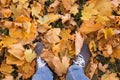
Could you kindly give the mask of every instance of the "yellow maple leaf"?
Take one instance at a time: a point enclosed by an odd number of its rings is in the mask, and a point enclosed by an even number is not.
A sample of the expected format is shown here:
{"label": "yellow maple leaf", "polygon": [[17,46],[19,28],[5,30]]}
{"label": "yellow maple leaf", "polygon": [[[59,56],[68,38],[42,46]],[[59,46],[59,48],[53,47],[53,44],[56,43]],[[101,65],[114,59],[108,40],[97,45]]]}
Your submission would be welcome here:
{"label": "yellow maple leaf", "polygon": [[107,39],[115,34],[114,33],[114,32],[112,28],[108,28],[104,29],[103,33],[104,31],[104,35],[105,39]]}
{"label": "yellow maple leaf", "polygon": [[70,39],[71,35],[70,36],[71,30],[69,29],[62,29],[60,33],[60,38],[61,36],[62,40],[66,40]]}
{"label": "yellow maple leaf", "polygon": [[31,50],[33,49],[26,49],[24,53],[25,54],[25,58],[27,62],[32,62],[36,57],[36,53],[33,51]]}
{"label": "yellow maple leaf", "polygon": [[3,44],[3,46],[6,46],[4,47],[11,45],[18,42],[17,41],[15,38],[14,38],[6,36],[6,38],[5,36],[2,40]]}
{"label": "yellow maple leaf", "polygon": [[75,4],[71,7],[70,12],[70,13],[76,15],[78,12],[79,5],[77,4]]}
{"label": "yellow maple leaf", "polygon": [[55,21],[59,19],[59,18],[58,14],[50,13],[50,14],[43,16],[44,17],[39,16],[39,20],[37,20],[39,24],[40,23],[41,25],[46,24],[50,24],[50,23]]}

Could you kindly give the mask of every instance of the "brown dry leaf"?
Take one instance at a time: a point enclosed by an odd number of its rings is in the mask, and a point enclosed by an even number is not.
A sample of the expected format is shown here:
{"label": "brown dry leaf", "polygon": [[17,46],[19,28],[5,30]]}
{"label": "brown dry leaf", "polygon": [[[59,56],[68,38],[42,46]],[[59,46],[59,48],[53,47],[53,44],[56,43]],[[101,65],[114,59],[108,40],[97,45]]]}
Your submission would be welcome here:
{"label": "brown dry leaf", "polygon": [[26,49],[24,53],[25,54],[25,58],[27,62],[32,62],[36,57],[36,53],[33,51],[31,50],[33,49]]}
{"label": "brown dry leaf", "polygon": [[119,78],[118,78],[116,73],[108,73],[108,72],[102,76],[101,80],[119,80]]}
{"label": "brown dry leaf", "polygon": [[50,6],[49,5],[48,12],[56,12],[60,3],[59,0],[55,0]]}
{"label": "brown dry leaf", "polygon": [[85,38],[81,36],[83,35],[79,34],[81,33],[76,31],[75,34],[76,32],[75,45],[75,54],[78,55],[81,50],[81,49],[83,45],[84,39]]}
{"label": "brown dry leaf", "polygon": [[71,17],[70,14],[66,14],[64,15],[60,15],[58,16],[62,19],[62,23],[64,23],[69,20],[70,20]]}
{"label": "brown dry leaf", "polygon": [[[65,65],[61,63],[63,62],[61,62],[59,57],[52,55],[54,54],[47,50],[45,51],[41,54],[41,57],[47,62],[50,67],[58,76],[63,76],[61,75],[65,74],[67,69],[65,68],[68,66],[63,66]],[[62,59],[67,61],[69,59],[64,59],[66,58]]]}
{"label": "brown dry leaf", "polygon": [[66,40],[70,39],[71,35],[70,36],[71,30],[69,29],[62,29],[60,33],[60,38],[61,36],[62,40]]}
{"label": "brown dry leaf", "polygon": [[59,51],[60,53],[61,48],[61,44],[59,43],[57,44],[53,44],[52,47],[52,51],[56,57],[57,56],[58,56]]}
{"label": "brown dry leaf", "polygon": [[76,0],[62,0],[62,3],[64,7],[66,10],[70,10],[73,5],[74,4]]}
{"label": "brown dry leaf", "polygon": [[39,28],[37,28],[38,32],[43,33],[47,31],[47,30],[51,28],[51,26],[47,25],[41,25],[39,23],[37,27]]}
{"label": "brown dry leaf", "polygon": [[99,62],[98,67],[102,72],[106,72],[108,67],[108,64],[103,65],[100,63]]}
{"label": "brown dry leaf", "polygon": [[90,21],[86,20],[88,21],[84,21],[80,27],[80,30],[79,28],[80,32],[87,34],[92,33],[90,32],[94,32],[98,30],[103,28],[103,26],[101,24],[93,22],[95,21],[93,20],[88,20]]}
{"label": "brown dry leaf", "polygon": [[35,61],[31,62],[33,63],[26,63],[22,66],[19,68],[19,70],[22,74],[24,79],[30,78],[34,73],[35,71]]}
{"label": "brown dry leaf", "polygon": [[10,65],[9,65],[2,63],[2,65],[0,67],[0,72],[4,74],[9,74],[13,72],[14,70],[12,66]]}
{"label": "brown dry leaf", "polygon": [[47,42],[54,43],[58,43],[60,40],[59,35],[61,30],[59,29],[61,28],[52,28],[54,29],[50,29],[45,35],[45,38],[49,41]]}
{"label": "brown dry leaf", "polygon": [[16,44],[10,45],[8,51],[11,55],[12,53],[12,55],[20,60],[24,60],[25,54],[24,53],[24,49],[22,43],[18,43]]}
{"label": "brown dry leaf", "polygon": [[6,75],[4,79],[1,80],[14,80],[13,76],[9,75],[7,75],[7,77]]}
{"label": "brown dry leaf", "polygon": [[15,65],[19,66],[23,65],[25,61],[24,60],[20,60],[15,57],[11,55],[7,55],[6,58],[6,64]]}

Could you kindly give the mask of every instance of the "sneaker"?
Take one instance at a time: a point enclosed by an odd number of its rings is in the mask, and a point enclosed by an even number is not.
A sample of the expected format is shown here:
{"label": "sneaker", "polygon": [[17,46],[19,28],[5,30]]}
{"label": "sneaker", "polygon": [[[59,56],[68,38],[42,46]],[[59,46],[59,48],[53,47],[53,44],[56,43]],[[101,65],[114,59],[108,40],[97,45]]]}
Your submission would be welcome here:
{"label": "sneaker", "polygon": [[46,63],[40,56],[41,53],[43,49],[43,44],[41,42],[37,42],[36,46],[35,46],[34,50],[37,55],[36,61],[37,63],[37,69],[38,69],[45,66],[46,64]]}
{"label": "sneaker", "polygon": [[84,41],[83,46],[80,53],[74,58],[73,63],[73,64],[78,65],[83,68],[87,68],[86,67],[89,62],[90,58],[90,52],[87,42],[86,44]]}

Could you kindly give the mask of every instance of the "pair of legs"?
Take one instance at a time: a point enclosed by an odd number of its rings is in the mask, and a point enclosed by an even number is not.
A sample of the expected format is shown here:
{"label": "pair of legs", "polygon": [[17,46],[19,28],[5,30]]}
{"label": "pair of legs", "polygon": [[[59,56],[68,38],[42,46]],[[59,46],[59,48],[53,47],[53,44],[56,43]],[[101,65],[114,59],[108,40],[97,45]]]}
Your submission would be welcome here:
{"label": "pair of legs", "polygon": [[[66,80],[89,80],[89,79],[86,75],[85,76],[84,69],[88,63],[89,62],[90,52],[86,43],[84,43],[80,53],[78,55],[73,61],[73,65],[70,66],[67,73],[66,78]],[[53,73],[52,72],[41,58],[39,58],[37,59],[37,63],[38,67],[37,65],[38,68],[32,79],[33,80],[53,80]],[[43,48],[39,45],[41,45],[41,43],[37,43],[40,44],[36,46],[35,50],[36,54],[38,51],[40,54],[40,49]]]}

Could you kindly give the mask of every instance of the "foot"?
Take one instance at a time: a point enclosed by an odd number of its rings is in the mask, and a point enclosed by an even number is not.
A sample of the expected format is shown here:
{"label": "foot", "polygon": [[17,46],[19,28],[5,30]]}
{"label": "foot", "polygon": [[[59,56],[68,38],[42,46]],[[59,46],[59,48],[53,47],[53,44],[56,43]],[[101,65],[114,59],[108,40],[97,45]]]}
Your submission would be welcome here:
{"label": "foot", "polygon": [[88,44],[84,42],[83,45],[83,46],[80,53],[77,55],[73,61],[73,64],[78,65],[81,67],[85,68],[89,62],[90,58],[90,51],[88,47]]}
{"label": "foot", "polygon": [[40,55],[43,49],[43,44],[39,42],[38,41],[34,49],[34,50],[37,55],[36,61],[37,63],[37,69],[38,69],[45,66],[46,64],[46,62],[42,59],[41,59]]}

